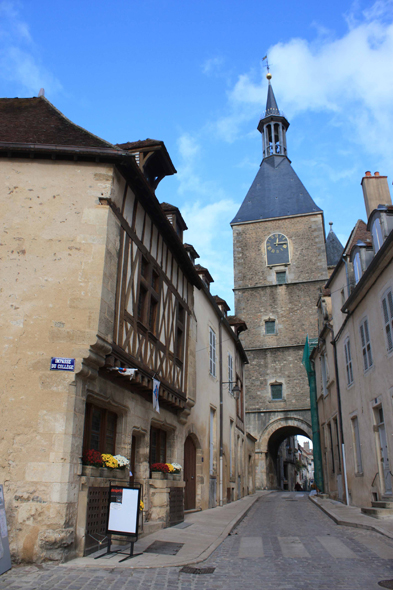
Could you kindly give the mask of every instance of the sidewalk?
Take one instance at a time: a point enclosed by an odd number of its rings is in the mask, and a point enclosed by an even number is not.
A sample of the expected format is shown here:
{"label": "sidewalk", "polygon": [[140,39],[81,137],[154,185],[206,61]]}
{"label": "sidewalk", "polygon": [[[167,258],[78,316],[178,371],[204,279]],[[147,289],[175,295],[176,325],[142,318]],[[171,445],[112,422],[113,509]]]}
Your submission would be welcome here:
{"label": "sidewalk", "polygon": [[393,540],[393,517],[387,517],[380,519],[374,518],[361,513],[361,509],[357,507],[347,505],[329,498],[320,496],[309,496],[309,499],[331,518],[336,524],[365,529],[372,530],[381,534]]}
{"label": "sidewalk", "polygon": [[[184,523],[170,528],[166,528],[141,538],[134,546],[134,554],[141,553],[143,554],[119,563],[126,555],[110,554],[99,559],[93,559],[98,555],[103,554],[104,549],[87,557],[78,558],[59,566],[65,568],[151,568],[181,566],[198,563],[206,559],[223,541],[239,521],[243,518],[254,503],[261,497],[270,493],[269,491],[259,491],[252,495],[226,505],[186,515]],[[159,553],[143,553],[147,549],[155,542],[181,544],[180,548],[162,544],[161,550],[167,551],[179,549],[175,555]],[[129,544],[121,550],[129,554]]]}

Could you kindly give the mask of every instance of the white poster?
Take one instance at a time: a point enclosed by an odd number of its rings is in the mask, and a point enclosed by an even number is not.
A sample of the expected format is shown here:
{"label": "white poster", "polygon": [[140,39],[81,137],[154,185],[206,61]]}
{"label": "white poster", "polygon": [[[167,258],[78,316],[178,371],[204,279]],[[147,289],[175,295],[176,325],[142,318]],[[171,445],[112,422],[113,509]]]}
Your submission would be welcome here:
{"label": "white poster", "polygon": [[110,491],[109,517],[108,520],[108,533],[137,534],[137,528],[139,505],[139,500],[140,488],[125,488],[117,486],[111,486]]}

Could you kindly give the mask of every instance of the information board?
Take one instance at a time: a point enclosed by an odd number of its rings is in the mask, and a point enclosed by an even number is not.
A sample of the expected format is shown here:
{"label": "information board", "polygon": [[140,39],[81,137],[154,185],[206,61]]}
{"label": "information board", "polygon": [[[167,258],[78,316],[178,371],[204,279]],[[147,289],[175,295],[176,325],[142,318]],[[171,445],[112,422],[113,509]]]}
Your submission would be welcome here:
{"label": "information board", "polygon": [[0,575],[11,569],[11,561],[9,545],[8,537],[8,533],[5,509],[4,493],[3,489],[3,485],[0,484]]}
{"label": "information board", "polygon": [[107,534],[134,535],[138,536],[138,522],[140,499],[140,488],[134,488],[112,485],[110,486],[108,515]]}

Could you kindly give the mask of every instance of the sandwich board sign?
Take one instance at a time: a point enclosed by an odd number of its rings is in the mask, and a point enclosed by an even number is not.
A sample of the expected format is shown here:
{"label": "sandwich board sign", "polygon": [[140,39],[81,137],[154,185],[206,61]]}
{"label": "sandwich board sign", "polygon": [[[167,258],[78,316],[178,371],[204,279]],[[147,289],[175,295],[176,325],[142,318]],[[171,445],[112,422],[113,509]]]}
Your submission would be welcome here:
{"label": "sandwich board sign", "polygon": [[7,523],[6,518],[3,485],[0,484],[0,575],[11,569],[11,561],[9,545]]}
{"label": "sandwich board sign", "polygon": [[[115,485],[110,485],[109,490],[109,500],[107,520],[107,528],[106,533],[108,537],[108,541],[107,552],[95,558],[98,559],[110,553],[115,553],[128,555],[125,559],[120,560],[119,563],[135,556],[134,551],[134,544],[138,538],[138,529],[139,515],[140,497],[141,491],[140,487],[135,488]],[[130,543],[130,551],[129,555],[125,553],[120,550],[111,551],[111,535],[121,535],[133,537]]]}

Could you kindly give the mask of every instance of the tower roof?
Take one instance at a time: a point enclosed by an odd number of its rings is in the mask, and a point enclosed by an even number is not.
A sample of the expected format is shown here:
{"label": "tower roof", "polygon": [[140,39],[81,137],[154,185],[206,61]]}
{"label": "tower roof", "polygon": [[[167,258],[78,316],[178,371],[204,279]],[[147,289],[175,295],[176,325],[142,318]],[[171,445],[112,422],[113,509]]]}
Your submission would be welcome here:
{"label": "tower roof", "polygon": [[332,229],[332,223],[330,223],[330,230],[326,239],[326,244],[327,266],[329,267],[336,266],[340,259],[343,253],[344,248],[343,246]]}
{"label": "tower roof", "polygon": [[293,169],[288,159],[281,156],[271,156],[263,160],[259,170],[238,212],[230,224],[232,224],[311,213],[317,213],[322,211],[315,203]]}
{"label": "tower roof", "polygon": [[272,86],[269,80],[268,90],[267,101],[266,106],[265,117],[267,117],[271,115],[275,115],[280,116],[280,111],[279,111],[275,97]]}

